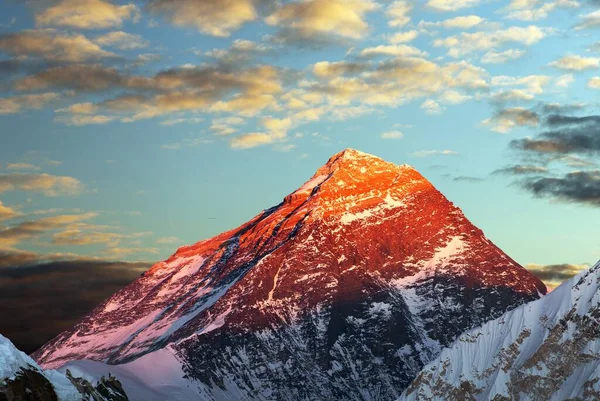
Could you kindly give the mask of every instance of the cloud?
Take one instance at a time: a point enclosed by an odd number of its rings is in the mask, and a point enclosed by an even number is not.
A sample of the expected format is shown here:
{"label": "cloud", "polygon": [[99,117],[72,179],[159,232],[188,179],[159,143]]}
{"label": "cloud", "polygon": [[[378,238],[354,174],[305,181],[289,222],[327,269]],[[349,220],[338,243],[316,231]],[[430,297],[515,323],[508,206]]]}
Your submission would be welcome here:
{"label": "cloud", "polygon": [[221,37],[227,37],[247,23],[256,20],[259,15],[258,10],[263,4],[268,6],[267,1],[239,0],[204,0],[200,1],[194,0],[150,0],[147,6],[148,11],[153,14],[163,16],[172,24],[185,27],[192,27],[205,34]]}
{"label": "cloud", "polygon": [[414,157],[419,157],[419,158],[432,156],[436,155],[440,155],[449,156],[458,155],[458,152],[457,152],[450,150],[420,150],[422,151],[417,151],[410,154]]}
{"label": "cloud", "polygon": [[275,36],[282,41],[291,44],[314,40],[321,41],[328,38],[359,39],[366,35],[369,30],[369,26],[365,19],[365,14],[378,8],[378,4],[371,0],[308,0],[301,2],[293,2],[282,5],[264,20],[267,24],[280,27],[281,31]]}
{"label": "cloud", "polygon": [[511,141],[511,147],[528,152],[534,152],[540,154],[596,154],[600,153],[600,116],[593,115],[580,117],[575,117],[558,114],[551,114],[546,119],[545,124],[553,129],[549,131],[543,132],[534,138],[526,138]]}
{"label": "cloud", "polygon": [[4,98],[0,98],[0,115],[15,114],[20,112],[24,109],[39,109],[49,102],[59,99],[60,97],[59,93],[49,92],[50,93],[45,93],[22,95]]}
{"label": "cloud", "polygon": [[82,192],[83,188],[83,184],[78,180],[72,177],[66,176],[58,176],[47,174],[30,174],[15,173],[11,174],[0,174],[0,193],[4,192],[20,190],[20,191],[39,192],[43,193],[48,196],[71,195],[76,195]]}
{"label": "cloud", "polygon": [[491,126],[490,130],[500,133],[509,133],[513,128],[525,126],[534,127],[538,125],[540,121],[540,116],[536,112],[519,107],[515,107],[511,108],[499,109],[491,118],[483,121],[483,124]]}
{"label": "cloud", "polygon": [[[355,75],[367,71],[370,67],[370,65],[359,62],[353,62],[343,61],[335,62],[321,61],[323,62],[318,62],[313,65],[312,70],[313,74],[320,78],[334,78],[343,75]],[[316,99],[305,99],[305,101],[311,102]]]}
{"label": "cloud", "polygon": [[418,26],[421,28],[442,27],[448,29],[469,29],[477,26],[482,24],[486,20],[476,15],[469,15],[467,16],[460,16],[436,22],[424,21],[419,22]]}
{"label": "cloud", "polygon": [[426,6],[436,11],[446,12],[455,11],[466,8],[477,6],[480,2],[480,0],[428,0]]}
{"label": "cloud", "polygon": [[280,142],[286,139],[287,135],[287,131],[291,128],[293,123],[291,119],[288,118],[280,119],[269,117],[263,119],[261,123],[268,132],[257,132],[245,134],[232,138],[230,142],[232,148],[237,149],[247,149],[259,146]]}
{"label": "cloud", "polygon": [[427,114],[434,115],[441,114],[443,110],[439,103],[431,99],[427,99],[421,104],[420,108],[424,110]]}
{"label": "cloud", "polygon": [[395,45],[380,45],[373,47],[366,48],[361,51],[360,55],[365,57],[386,56],[404,57],[423,56],[426,54],[416,47],[403,44],[397,44]]}
{"label": "cloud", "polygon": [[567,55],[556,61],[550,63],[549,65],[556,68],[563,70],[570,71],[581,71],[591,69],[600,68],[600,58],[594,57],[584,57],[577,55]]}
{"label": "cloud", "polygon": [[504,29],[493,31],[482,31],[471,33],[465,32],[452,36],[448,36],[442,39],[436,39],[433,43],[435,47],[444,47],[448,48],[448,55],[456,58],[464,56],[474,52],[491,50],[509,43],[516,43],[528,46],[535,44],[547,36],[546,29],[531,25],[526,27],[517,27],[515,26]]}
{"label": "cloud", "polygon": [[110,89],[116,89],[120,87],[134,87],[137,83],[140,87],[145,80],[142,78],[137,79],[133,78],[128,81],[128,77],[114,68],[93,64],[75,64],[50,68],[36,74],[28,76],[15,82],[16,89],[24,91],[37,90],[44,89],[50,87],[71,89],[81,91],[96,91]]}
{"label": "cloud", "polygon": [[26,30],[18,32],[0,35],[0,51],[14,56],[21,57],[25,56],[32,57],[37,57],[45,60],[59,62],[80,62],[118,57],[114,53],[104,50],[97,44],[91,41],[83,35],[78,33],[64,34],[51,30]]}
{"label": "cloud", "polygon": [[525,51],[521,49],[509,49],[507,50],[498,52],[494,51],[489,51],[481,58],[481,62],[487,64],[499,64],[518,59],[522,57],[525,53]]}
{"label": "cloud", "polygon": [[547,18],[550,12],[551,12],[558,8],[576,8],[580,7],[580,3],[575,0],[549,0],[545,1],[533,0],[512,0],[508,7],[506,9],[508,13],[505,18],[527,21],[533,21]]}
{"label": "cloud", "polygon": [[116,47],[122,50],[128,50],[141,49],[146,47],[150,44],[139,35],[132,34],[121,31],[112,31],[114,32],[109,32],[94,39],[94,42],[101,46],[111,46]]}
{"label": "cloud", "polygon": [[0,249],[10,249],[23,241],[38,237],[49,232],[63,228],[72,224],[91,219],[98,215],[95,213],[87,213],[83,214],[60,215],[25,221],[13,226],[0,228]]}
{"label": "cloud", "polygon": [[532,165],[514,165],[495,170],[492,174],[517,175],[540,174],[544,174],[548,172],[547,168],[542,166]]}
{"label": "cloud", "polygon": [[452,90],[448,90],[444,92],[437,98],[442,102],[448,104],[459,104],[471,99],[472,99],[472,96],[466,95],[462,93]]}
{"label": "cloud", "polygon": [[8,206],[4,205],[2,201],[0,201],[0,222],[13,219],[22,216],[22,213],[21,213],[15,209]]}
{"label": "cloud", "polygon": [[600,77],[592,77],[588,82],[587,86],[590,88],[595,89],[600,89]]}
{"label": "cloud", "polygon": [[415,30],[409,30],[411,31],[399,32],[398,32],[388,37],[389,42],[393,44],[404,43],[410,42],[414,40],[418,36],[418,32]]}
{"label": "cloud", "polygon": [[228,49],[217,48],[200,54],[217,59],[221,62],[230,64],[247,62],[260,54],[265,54],[274,48],[273,47],[263,43],[257,43],[249,40],[241,39],[236,39]]}
{"label": "cloud", "polygon": [[173,237],[162,237],[158,239],[157,239],[156,243],[159,244],[182,244],[184,241],[177,237],[171,236]]}
{"label": "cloud", "polygon": [[383,139],[401,139],[405,136],[404,135],[401,131],[388,131],[383,133],[379,136]]}
{"label": "cloud", "polygon": [[536,95],[544,93],[544,89],[551,81],[550,77],[543,75],[515,76],[508,76],[502,75],[493,77],[491,81],[491,86],[508,87],[522,87],[523,90],[530,94]]}
{"label": "cloud", "polygon": [[565,281],[580,273],[589,269],[591,265],[585,264],[561,264],[551,265],[529,264],[524,267],[535,275],[545,283],[550,290],[554,289]]}
{"label": "cloud", "polygon": [[[86,314],[115,292],[132,282],[151,266],[147,263],[135,263],[81,260],[41,263],[37,260],[44,255],[29,253],[0,253],[0,260],[3,266],[0,270],[0,332],[10,338],[18,347],[26,352],[32,352],[61,332],[72,327]],[[56,254],[52,259],[60,256]]]}
{"label": "cloud", "polygon": [[469,29],[481,24],[485,20],[479,16],[473,15],[468,16],[461,16],[449,19],[442,21],[441,25],[446,28],[453,29]]}
{"label": "cloud", "polygon": [[600,27],[600,10],[598,10],[581,16],[581,21],[577,24],[575,28],[579,30],[582,29],[591,29]]}
{"label": "cloud", "polygon": [[528,179],[522,185],[536,196],[541,197],[547,197],[568,202],[573,202],[591,205],[591,206],[600,207],[600,170],[592,170],[588,171],[579,171],[571,172],[559,177],[539,177]]}
{"label": "cloud", "polygon": [[566,74],[561,76],[556,80],[555,85],[555,86],[563,88],[568,88],[575,80],[574,76],[571,74]]}
{"label": "cloud", "polygon": [[36,171],[41,169],[40,167],[27,163],[19,162],[21,163],[11,163],[7,164],[6,169],[9,170],[15,170],[19,171],[26,170],[34,170]]}
{"label": "cloud", "polygon": [[166,144],[161,146],[162,149],[173,150],[179,150],[183,148],[187,148],[194,147],[206,144],[210,144],[214,142],[212,139],[204,138],[187,138],[177,142]]}
{"label": "cloud", "polygon": [[477,183],[485,181],[483,178],[467,176],[458,176],[453,178],[453,181],[456,182]]}
{"label": "cloud", "polygon": [[413,5],[409,1],[403,0],[396,0],[390,4],[387,8],[385,13],[388,19],[388,25],[391,27],[402,27],[406,25],[410,22],[410,13],[413,9]]}
{"label": "cloud", "polygon": [[[277,102],[276,95],[282,92],[281,82],[283,73],[280,69],[268,65],[251,67],[237,66],[208,65],[174,68],[158,72],[152,76],[129,75],[112,68],[96,65],[78,64],[51,68],[40,73],[26,77],[16,82],[16,88],[23,90],[37,90],[48,87],[54,87],[86,92],[113,92],[118,89],[127,92],[114,98],[105,100],[92,105],[86,104],[57,110],[68,115],[60,116],[56,120],[75,125],[81,125],[89,123],[105,123],[118,118],[123,122],[130,122],[159,116],[170,113],[200,110],[218,112],[236,112],[241,115],[248,116],[254,115],[264,109],[275,106]],[[99,115],[92,117],[90,110]],[[82,113],[81,107],[85,108],[86,113]]]}
{"label": "cloud", "polygon": [[42,26],[55,26],[79,29],[104,29],[118,27],[126,20],[139,18],[139,11],[134,4],[129,4],[120,6],[104,0],[61,0],[56,4],[49,7],[35,16],[36,24]]}

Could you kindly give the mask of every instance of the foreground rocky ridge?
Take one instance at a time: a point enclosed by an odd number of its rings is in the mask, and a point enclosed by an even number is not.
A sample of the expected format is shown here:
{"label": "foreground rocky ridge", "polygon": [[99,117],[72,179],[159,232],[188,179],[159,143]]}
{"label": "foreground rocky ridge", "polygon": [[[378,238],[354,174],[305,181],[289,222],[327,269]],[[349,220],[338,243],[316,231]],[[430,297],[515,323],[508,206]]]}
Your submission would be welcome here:
{"label": "foreground rocky ridge", "polygon": [[[305,185],[286,197],[282,203],[263,212],[241,227],[179,250],[165,262],[158,263],[134,283],[114,295],[71,330],[60,335],[33,355],[44,367],[57,367],[75,360],[88,359],[115,364],[133,362],[160,354],[179,365],[201,400],[389,400],[399,396],[425,364],[437,356],[443,347],[450,345],[458,335],[524,303],[536,299],[547,290],[543,284],[494,245],[462,213],[412,167],[396,165],[357,151],[347,150],[333,156]],[[89,365],[78,365],[84,371]]]}
{"label": "foreground rocky ridge", "polygon": [[399,400],[427,401],[432,400],[480,400],[507,401],[511,400],[534,401],[580,401],[600,399],[600,262],[591,269],[564,283],[547,296],[508,312],[499,318],[460,336],[451,348],[443,350],[440,356],[425,367]]}

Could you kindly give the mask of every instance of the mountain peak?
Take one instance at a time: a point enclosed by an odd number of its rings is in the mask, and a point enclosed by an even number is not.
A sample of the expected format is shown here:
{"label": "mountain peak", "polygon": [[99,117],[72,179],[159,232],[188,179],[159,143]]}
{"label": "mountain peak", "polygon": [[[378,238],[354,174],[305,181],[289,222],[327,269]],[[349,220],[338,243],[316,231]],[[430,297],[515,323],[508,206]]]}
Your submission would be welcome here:
{"label": "mountain peak", "polygon": [[368,168],[372,165],[384,165],[390,168],[398,169],[399,168],[407,168],[414,169],[410,166],[405,164],[399,165],[389,162],[377,156],[351,148],[347,148],[331,156],[327,162],[322,168],[329,167],[334,170],[339,168],[346,169],[362,169],[363,167]]}
{"label": "mountain peak", "polygon": [[371,209],[379,204],[386,203],[389,208],[402,206],[401,199],[416,191],[427,189],[433,189],[433,185],[412,167],[407,165],[398,165],[384,160],[376,156],[353,149],[345,149],[329,158],[326,164],[320,167],[312,177],[303,185],[284,199],[285,204],[310,201],[312,205],[326,214],[356,212],[362,209]]}
{"label": "mountain peak", "polygon": [[70,331],[63,333],[34,354],[45,367],[52,368],[76,359],[90,359],[114,364],[127,362],[163,351],[173,353],[197,386],[201,386],[206,400],[233,399],[291,400],[300,399],[392,399],[405,388],[427,360],[432,359],[459,334],[529,300],[538,298],[546,290],[542,283],[496,247],[457,208],[416,171],[349,148],[333,156],[310,180],[279,204],[263,211],[237,228],[180,249],[166,261],[158,263],[135,282],[108,299]]}

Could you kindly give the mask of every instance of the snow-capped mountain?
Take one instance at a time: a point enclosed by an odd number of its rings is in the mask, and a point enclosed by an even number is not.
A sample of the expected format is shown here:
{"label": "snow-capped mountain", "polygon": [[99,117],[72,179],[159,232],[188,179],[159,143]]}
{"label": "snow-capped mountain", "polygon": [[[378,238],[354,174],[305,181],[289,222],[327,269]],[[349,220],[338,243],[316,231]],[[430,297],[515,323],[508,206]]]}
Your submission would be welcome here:
{"label": "snow-capped mountain", "polygon": [[94,386],[86,380],[81,378],[75,379],[70,373],[64,374],[55,370],[42,370],[32,358],[20,351],[5,337],[0,334],[0,400],[7,401],[126,401],[127,397],[122,390],[121,384],[111,376],[108,380],[99,375],[100,381]]}
{"label": "snow-capped mountain", "polygon": [[591,269],[567,281],[545,297],[508,312],[500,317],[460,336],[450,348],[444,349],[439,357],[426,366],[399,400],[438,401],[486,400],[503,401],[517,400],[526,401],[577,401],[600,400],[600,262]]}
{"label": "snow-capped mountain", "polygon": [[115,364],[127,363],[158,351],[173,356],[206,400],[386,400],[397,398],[423,367],[460,334],[547,292],[543,284],[489,241],[462,213],[413,168],[394,164],[352,149],[335,154],[311,179],[276,206],[264,211],[243,226],[179,250],[167,260],[156,264],[139,279],[107,300],[68,332],[62,333],[33,355],[44,367],[57,367],[74,360],[88,359]]}

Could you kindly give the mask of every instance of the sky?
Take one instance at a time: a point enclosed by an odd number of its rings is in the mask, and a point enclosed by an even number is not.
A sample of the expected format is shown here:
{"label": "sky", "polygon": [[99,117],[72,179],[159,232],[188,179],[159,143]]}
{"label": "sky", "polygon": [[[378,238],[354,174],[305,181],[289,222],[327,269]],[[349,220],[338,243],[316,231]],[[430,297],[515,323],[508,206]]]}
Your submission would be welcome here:
{"label": "sky", "polygon": [[396,163],[413,165],[510,256],[554,285],[600,259],[600,117],[596,100],[600,89],[600,6],[599,0],[424,0],[420,1],[348,0],[149,0],[142,2],[95,0],[4,0],[0,6],[0,266],[23,266],[48,261],[101,261],[154,262],[168,257],[178,248],[238,226],[303,184],[330,156],[345,148],[354,148]]}

